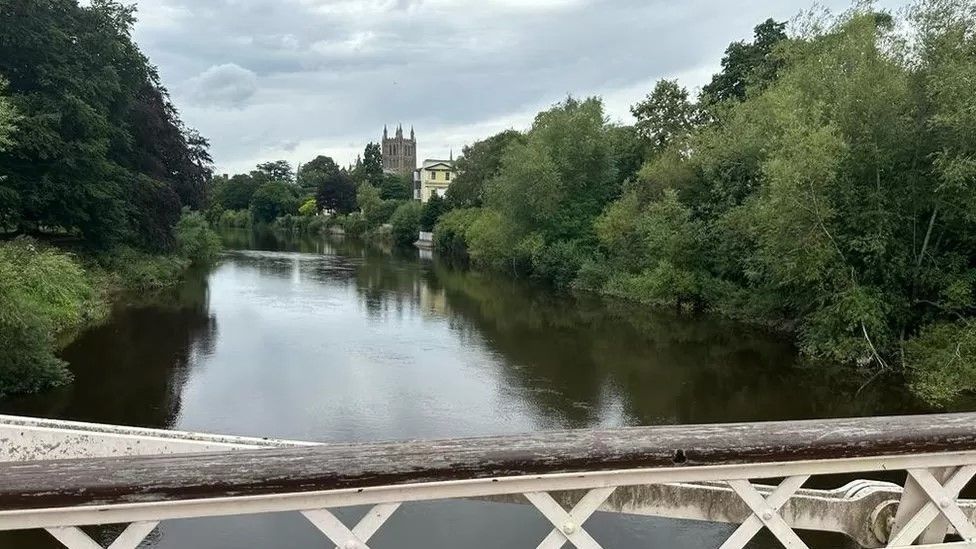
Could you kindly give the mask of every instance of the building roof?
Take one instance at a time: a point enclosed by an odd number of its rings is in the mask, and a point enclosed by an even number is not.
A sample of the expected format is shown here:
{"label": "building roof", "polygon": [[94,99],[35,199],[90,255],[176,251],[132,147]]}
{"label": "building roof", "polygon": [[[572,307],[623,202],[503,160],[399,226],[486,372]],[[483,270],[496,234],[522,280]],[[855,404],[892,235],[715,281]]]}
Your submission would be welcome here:
{"label": "building roof", "polygon": [[450,160],[432,159],[424,159],[422,163],[421,168],[428,168],[436,165],[441,164],[453,169],[454,162]]}

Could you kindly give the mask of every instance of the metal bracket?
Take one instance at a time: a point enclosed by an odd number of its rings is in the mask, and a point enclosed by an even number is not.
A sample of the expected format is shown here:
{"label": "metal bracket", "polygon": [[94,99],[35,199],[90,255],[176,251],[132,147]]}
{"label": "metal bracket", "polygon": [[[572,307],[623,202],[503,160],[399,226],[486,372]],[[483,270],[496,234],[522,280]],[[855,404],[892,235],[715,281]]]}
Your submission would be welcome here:
{"label": "metal bracket", "polygon": [[568,541],[579,549],[601,549],[600,544],[595,540],[583,529],[582,525],[609,497],[615,489],[614,487],[592,489],[586,493],[572,509],[568,512],[546,492],[531,492],[523,494],[555,527],[543,541],[538,545],[538,549],[559,549]]}

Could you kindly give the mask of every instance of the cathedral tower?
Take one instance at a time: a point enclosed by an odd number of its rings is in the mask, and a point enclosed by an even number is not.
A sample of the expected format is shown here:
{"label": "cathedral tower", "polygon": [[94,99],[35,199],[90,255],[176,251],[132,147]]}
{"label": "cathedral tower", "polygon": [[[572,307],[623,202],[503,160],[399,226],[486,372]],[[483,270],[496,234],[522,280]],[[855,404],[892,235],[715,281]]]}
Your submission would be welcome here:
{"label": "cathedral tower", "polygon": [[383,135],[381,146],[383,167],[385,172],[396,173],[403,175],[411,175],[417,166],[416,141],[413,128],[411,126],[409,139],[404,137],[402,128],[399,124],[393,137],[388,136],[387,126],[384,126]]}

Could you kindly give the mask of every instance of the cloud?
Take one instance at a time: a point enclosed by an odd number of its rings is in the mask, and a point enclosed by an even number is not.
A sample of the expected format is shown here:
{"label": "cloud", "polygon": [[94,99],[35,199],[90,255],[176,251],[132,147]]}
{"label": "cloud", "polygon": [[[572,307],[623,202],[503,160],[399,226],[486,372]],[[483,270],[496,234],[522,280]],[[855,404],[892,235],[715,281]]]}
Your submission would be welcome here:
{"label": "cloud", "polygon": [[226,63],[220,65],[212,66],[193,79],[192,83],[193,91],[192,97],[196,103],[220,107],[240,107],[257,92],[257,77],[255,73],[234,63]]}
{"label": "cloud", "polygon": [[[769,17],[784,21],[812,4],[814,0],[756,0],[677,3],[665,0],[207,0],[139,0],[135,38],[159,70],[186,122],[211,139],[213,155],[221,171],[244,171],[258,162],[281,157],[297,163],[327,153],[341,163],[351,162],[367,142],[378,140],[384,123],[416,127],[419,157],[438,157],[505,127],[527,128],[536,112],[569,95],[603,95],[609,118],[629,123],[628,106],[643,97],[659,78],[678,78],[691,89],[703,85],[716,70],[727,43],[751,37],[753,26]],[[846,9],[850,0],[823,0],[833,10]],[[881,0],[885,8],[904,0]]]}

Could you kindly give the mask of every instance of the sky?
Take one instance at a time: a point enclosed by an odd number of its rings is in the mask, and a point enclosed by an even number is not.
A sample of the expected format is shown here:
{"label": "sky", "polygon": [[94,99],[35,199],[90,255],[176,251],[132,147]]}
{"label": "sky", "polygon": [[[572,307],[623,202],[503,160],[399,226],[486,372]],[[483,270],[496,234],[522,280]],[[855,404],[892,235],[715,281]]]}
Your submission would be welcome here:
{"label": "sky", "polygon": [[[134,38],[159,71],[185,123],[209,138],[217,173],[244,173],[263,160],[286,159],[294,165],[324,153],[343,165],[352,162],[368,142],[380,140],[383,125],[416,129],[419,160],[457,154],[464,145],[508,128],[527,129],[536,113],[568,96],[602,96],[610,120],[630,124],[629,106],[644,97],[659,78],[676,78],[693,92],[719,70],[722,54],[729,42],[751,38],[753,27],[767,18],[788,20],[812,6],[812,0],[663,1],[659,0],[138,0]],[[821,0],[820,5],[838,13],[851,5],[847,0]],[[898,7],[899,1],[881,1],[881,7]]]}

